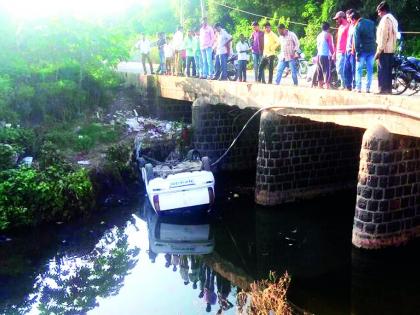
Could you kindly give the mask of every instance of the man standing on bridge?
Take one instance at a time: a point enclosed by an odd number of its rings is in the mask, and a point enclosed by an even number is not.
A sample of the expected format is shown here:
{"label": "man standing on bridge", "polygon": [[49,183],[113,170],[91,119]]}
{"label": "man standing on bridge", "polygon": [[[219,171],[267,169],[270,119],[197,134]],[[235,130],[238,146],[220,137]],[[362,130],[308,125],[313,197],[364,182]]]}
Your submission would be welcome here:
{"label": "man standing on bridge", "polygon": [[200,30],[200,46],[202,58],[202,77],[200,78],[207,79],[211,79],[213,72],[213,63],[212,59],[213,47],[215,39],[214,29],[208,24],[206,16],[202,21],[202,26]]}
{"label": "man standing on bridge", "polygon": [[376,49],[375,38],[375,27],[374,22],[368,19],[362,18],[359,13],[356,11],[351,14],[352,23],[354,23],[354,47],[356,59],[356,88],[358,93],[361,93],[362,87],[362,83],[363,69],[366,64],[367,77],[366,90],[368,94],[370,91],[373,74],[374,58]]}
{"label": "man standing on bridge", "polygon": [[296,87],[298,84],[297,72],[297,68],[299,45],[299,41],[295,33],[292,32],[287,29],[283,23],[278,26],[278,30],[280,37],[281,50],[279,56],[279,61],[277,71],[276,80],[276,84],[279,85],[281,80],[284,69],[287,67],[291,68],[293,82]]}
{"label": "man standing on bridge", "polygon": [[258,82],[258,71],[262,56],[263,56],[264,44],[264,32],[261,31],[259,25],[257,21],[254,21],[252,24],[253,32],[250,38],[251,42],[252,51],[253,59],[253,64],[255,79],[256,82]]}
{"label": "man standing on bridge", "polygon": [[268,64],[269,72],[269,76],[268,83],[270,84],[272,83],[274,66],[274,61],[276,57],[276,50],[279,46],[279,38],[271,30],[271,26],[268,21],[265,25],[264,44],[263,57],[260,64],[259,69],[258,81],[264,83],[265,83],[264,72]]}
{"label": "man standing on bridge", "polygon": [[333,59],[336,63],[337,71],[343,89],[345,88],[344,84],[345,80],[344,73],[345,59],[347,39],[349,31],[349,23],[347,22],[346,15],[343,11],[338,11],[335,15],[333,19],[335,20],[338,28],[335,51],[333,55]]}
{"label": "man standing on bridge", "polygon": [[154,74],[153,69],[152,63],[150,57],[150,55],[151,45],[149,41],[146,37],[144,33],[141,34],[141,39],[137,42],[135,47],[140,51],[142,66],[143,66],[144,74],[147,75],[146,62],[147,59],[150,69],[151,74]]}
{"label": "man standing on bridge", "polygon": [[183,75],[183,65],[182,52],[184,49],[184,40],[183,27],[179,26],[173,37],[172,44],[173,42],[174,54],[174,59],[175,57],[174,64],[174,72],[178,75]]}
{"label": "man standing on bridge", "polygon": [[398,23],[394,16],[390,12],[390,8],[387,2],[383,0],[377,7],[377,14],[381,19],[377,29],[376,40],[378,46],[375,55],[375,60],[377,60],[378,68],[378,80],[379,94],[391,94],[392,90],[392,66],[394,54],[396,50],[396,45],[398,29]]}
{"label": "man standing on bridge", "polygon": [[227,80],[227,62],[230,46],[232,40],[232,36],[226,32],[226,30],[222,28],[220,23],[216,23],[215,26],[216,31],[218,34],[216,42],[216,62],[215,66],[216,72],[213,80]]}

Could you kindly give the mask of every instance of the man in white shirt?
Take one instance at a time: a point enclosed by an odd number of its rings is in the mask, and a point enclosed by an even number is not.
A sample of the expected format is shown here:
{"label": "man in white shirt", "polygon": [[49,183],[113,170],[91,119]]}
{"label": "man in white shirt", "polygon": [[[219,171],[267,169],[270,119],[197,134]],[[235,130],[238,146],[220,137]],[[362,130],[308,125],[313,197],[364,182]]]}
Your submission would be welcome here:
{"label": "man in white shirt", "polygon": [[174,73],[176,72],[177,75],[182,75],[182,58],[181,54],[183,49],[184,49],[184,42],[183,27],[179,26],[173,37],[172,44],[173,44],[174,54]]}
{"label": "man in white shirt", "polygon": [[153,69],[152,63],[150,57],[150,55],[151,45],[149,41],[146,37],[144,33],[141,34],[141,38],[136,44],[136,48],[139,49],[141,57],[142,67],[143,65],[144,74],[147,75],[146,62],[147,59],[150,69],[151,74],[154,74]]}
{"label": "man in white shirt", "polygon": [[232,36],[229,34],[222,28],[220,23],[215,23],[215,29],[218,34],[216,42],[216,59],[215,64],[216,72],[213,80],[227,80],[227,61],[230,50],[230,44],[232,40]]}
{"label": "man in white shirt", "polygon": [[238,63],[239,81],[242,82],[246,82],[246,76],[247,64],[249,57],[248,52],[251,50],[243,35],[244,34],[240,34],[239,39],[239,41],[236,46],[236,50],[238,57]]}

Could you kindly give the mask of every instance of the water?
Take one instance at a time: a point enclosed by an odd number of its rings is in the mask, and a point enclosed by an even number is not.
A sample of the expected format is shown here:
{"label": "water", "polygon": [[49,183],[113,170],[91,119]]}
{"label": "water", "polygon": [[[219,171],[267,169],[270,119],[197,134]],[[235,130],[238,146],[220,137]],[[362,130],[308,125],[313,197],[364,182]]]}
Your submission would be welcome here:
{"label": "water", "polygon": [[[254,279],[266,278],[271,269],[280,274],[287,270],[293,276],[288,295],[291,302],[307,312],[321,314],[419,314],[420,307],[419,274],[418,242],[401,249],[372,254],[351,247],[351,233],[355,194],[351,192],[308,202],[267,209],[255,206],[252,199],[252,179],[232,180],[236,175],[216,179],[218,184],[216,213],[213,218],[203,217],[158,218],[142,198],[125,207],[106,210],[87,220],[66,225],[56,224],[42,229],[21,231],[0,238],[0,314],[215,314],[222,308],[222,314],[236,314],[236,293]],[[174,239],[190,240],[188,245],[178,245]],[[169,251],[180,255],[164,255]]]}

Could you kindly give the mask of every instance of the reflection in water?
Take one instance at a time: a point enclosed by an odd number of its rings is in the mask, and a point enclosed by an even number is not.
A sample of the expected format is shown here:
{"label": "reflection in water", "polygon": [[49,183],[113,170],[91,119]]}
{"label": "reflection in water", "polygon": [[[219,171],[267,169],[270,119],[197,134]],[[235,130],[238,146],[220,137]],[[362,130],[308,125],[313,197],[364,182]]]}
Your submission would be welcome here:
{"label": "reflection in water", "polygon": [[199,286],[199,291],[198,298],[205,301],[205,308],[206,312],[211,312],[214,305],[218,302],[219,308],[216,314],[222,314],[222,312],[231,309],[233,305],[228,298],[231,291],[231,283],[213,270],[211,267],[204,262],[203,255],[207,255],[212,253],[214,249],[214,237],[208,215],[203,213],[199,214],[175,215],[158,216],[148,202],[145,202],[141,216],[147,223],[149,242],[149,248],[148,253],[150,261],[154,263],[158,254],[164,254],[165,268],[171,268],[173,272],[179,271],[180,277],[186,287],[191,283],[194,290]]}
{"label": "reflection in water", "polygon": [[247,287],[253,279],[266,278],[270,270],[281,273],[288,269],[292,278],[288,296],[292,302],[315,314],[416,314],[420,308],[418,259],[415,254],[419,245],[374,256],[351,248],[351,229],[354,207],[354,194],[267,210],[254,207],[251,195],[229,198],[233,195],[220,193],[217,205],[218,219],[210,225],[208,216],[157,216],[147,202],[136,211],[137,206],[110,210],[95,217],[89,222],[79,222],[66,226],[55,226],[6,236],[12,241],[0,241],[0,314],[98,314],[102,315],[127,314],[170,314],[194,315],[207,314],[235,314],[234,302],[238,291]]}

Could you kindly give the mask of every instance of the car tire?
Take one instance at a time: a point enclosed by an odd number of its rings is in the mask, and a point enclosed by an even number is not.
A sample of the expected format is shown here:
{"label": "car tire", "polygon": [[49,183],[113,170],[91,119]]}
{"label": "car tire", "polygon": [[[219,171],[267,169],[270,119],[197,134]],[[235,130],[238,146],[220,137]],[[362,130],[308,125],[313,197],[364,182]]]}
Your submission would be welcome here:
{"label": "car tire", "polygon": [[152,164],[148,163],[146,165],[145,163],[145,168],[147,180],[147,182],[150,182],[153,178],[154,180],[154,175],[153,168]]}
{"label": "car tire", "polygon": [[210,160],[208,157],[204,157],[201,159],[202,163],[202,170],[207,171],[211,171]]}
{"label": "car tire", "polygon": [[192,150],[189,150],[186,157],[188,161],[200,160],[201,157],[199,151],[195,149],[190,149]]}
{"label": "car tire", "polygon": [[139,169],[140,168],[145,167],[146,163],[146,160],[144,158],[140,157],[137,162],[138,162]]}

